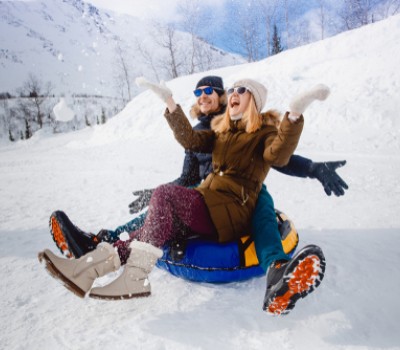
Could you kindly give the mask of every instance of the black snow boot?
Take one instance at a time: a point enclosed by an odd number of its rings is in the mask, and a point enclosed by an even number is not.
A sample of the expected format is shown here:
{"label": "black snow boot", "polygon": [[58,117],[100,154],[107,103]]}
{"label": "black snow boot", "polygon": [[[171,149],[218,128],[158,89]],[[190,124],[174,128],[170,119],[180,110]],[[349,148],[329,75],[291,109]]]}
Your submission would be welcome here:
{"label": "black snow boot", "polygon": [[94,250],[100,241],[97,236],[91,233],[86,233],[73,224],[65,213],[61,211],[56,211],[51,214],[49,225],[52,237],[57,246],[63,255],[69,258],[79,258],[89,252]]}
{"label": "black snow boot", "polygon": [[267,288],[264,300],[263,310],[272,315],[283,315],[288,314],[294,308],[295,304],[300,298],[304,298],[316,288],[321,282],[324,276],[325,268],[325,258],[321,248],[315,245],[308,245],[300,250],[291,260],[274,262],[270,267],[267,274]]}

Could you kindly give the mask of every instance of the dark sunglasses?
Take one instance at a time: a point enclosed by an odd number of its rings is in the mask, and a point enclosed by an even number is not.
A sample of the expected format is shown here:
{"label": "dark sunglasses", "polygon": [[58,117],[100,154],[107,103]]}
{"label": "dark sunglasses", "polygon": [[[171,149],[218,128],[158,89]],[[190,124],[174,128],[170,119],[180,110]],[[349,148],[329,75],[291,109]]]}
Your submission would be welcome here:
{"label": "dark sunglasses", "polygon": [[231,88],[227,90],[227,94],[229,95],[234,93],[235,91],[239,94],[243,94],[247,91],[251,92],[250,91],[250,90],[245,87],[234,87],[236,88]]}
{"label": "dark sunglasses", "polygon": [[207,95],[211,95],[214,91],[215,90],[223,91],[221,89],[217,88],[210,87],[206,87],[203,89],[199,88],[193,91],[193,92],[196,97],[200,97],[201,96],[203,92]]}

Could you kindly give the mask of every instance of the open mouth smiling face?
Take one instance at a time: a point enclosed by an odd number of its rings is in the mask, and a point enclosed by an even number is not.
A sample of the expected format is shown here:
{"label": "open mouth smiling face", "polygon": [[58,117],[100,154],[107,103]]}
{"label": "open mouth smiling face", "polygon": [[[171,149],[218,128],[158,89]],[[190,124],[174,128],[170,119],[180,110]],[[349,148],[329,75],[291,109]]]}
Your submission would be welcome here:
{"label": "open mouth smiling face", "polygon": [[229,112],[231,116],[236,116],[245,111],[249,103],[251,96],[249,92],[247,90],[245,93],[239,94],[235,91],[229,96],[228,106],[229,108]]}

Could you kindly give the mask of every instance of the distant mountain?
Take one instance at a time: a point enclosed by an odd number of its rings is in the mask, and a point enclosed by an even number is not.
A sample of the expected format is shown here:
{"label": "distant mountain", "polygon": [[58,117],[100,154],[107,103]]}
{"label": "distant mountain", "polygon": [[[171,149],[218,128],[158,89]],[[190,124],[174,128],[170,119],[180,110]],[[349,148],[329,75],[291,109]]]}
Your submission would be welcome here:
{"label": "distant mountain", "polygon": [[[129,72],[129,79],[132,83],[136,75],[145,75],[154,79],[168,79],[172,77],[165,67],[169,61],[168,49],[156,43],[164,39],[165,31],[155,29],[155,25],[127,15],[123,16],[99,9],[89,3],[79,0],[45,0],[47,1],[14,2],[0,1],[0,92],[15,93],[32,72],[44,82],[51,81],[55,94],[82,94],[121,97],[121,79],[116,77],[122,74],[120,66],[122,58]],[[205,63],[196,62],[195,72],[245,62],[240,56],[229,54],[198,39],[195,44],[207,59]],[[175,58],[180,74],[189,74],[192,42],[189,33],[174,32]],[[136,87],[132,84],[132,96],[136,91]]]}

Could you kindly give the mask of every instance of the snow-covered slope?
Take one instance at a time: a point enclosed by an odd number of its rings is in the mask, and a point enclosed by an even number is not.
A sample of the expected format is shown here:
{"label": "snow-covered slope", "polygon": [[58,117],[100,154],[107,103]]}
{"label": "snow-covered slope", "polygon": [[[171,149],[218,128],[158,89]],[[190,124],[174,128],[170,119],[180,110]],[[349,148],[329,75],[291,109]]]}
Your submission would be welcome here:
{"label": "snow-covered slope", "polygon": [[[131,219],[126,206],[133,198],[131,190],[155,186],[176,178],[181,170],[183,151],[174,139],[163,117],[164,104],[147,91],[139,95],[118,115],[103,126],[58,136],[37,133],[31,140],[0,147],[0,264],[0,314],[1,326],[0,349],[89,349],[98,348],[131,349],[400,349],[400,336],[398,330],[400,303],[397,292],[400,288],[399,267],[400,224],[399,211],[400,139],[398,113],[400,102],[398,96],[400,77],[397,61],[400,51],[400,15],[384,21],[307,46],[286,52],[261,62],[216,70],[209,73],[222,75],[228,85],[240,77],[254,78],[265,84],[269,91],[267,107],[284,109],[292,96],[319,81],[330,86],[333,92],[326,102],[313,104],[307,112],[305,128],[297,153],[317,161],[347,159],[347,165],[338,172],[351,187],[343,198],[327,197],[316,180],[298,179],[271,172],[266,181],[276,205],[294,220],[300,235],[300,247],[312,242],[323,247],[327,260],[326,276],[320,288],[297,306],[287,318],[269,317],[261,311],[265,285],[264,278],[225,285],[210,285],[185,282],[157,269],[150,275],[154,295],[147,299],[115,302],[79,299],[48,276],[36,258],[37,252],[46,247],[54,248],[47,226],[48,217],[55,208],[65,210],[79,227],[95,232],[101,228],[112,228]],[[191,90],[201,75],[194,75],[167,82],[176,98],[187,112],[193,100]]]}
{"label": "snow-covered slope", "polygon": [[[99,9],[87,2],[79,0],[50,0],[42,1],[0,1],[0,92],[15,93],[15,89],[21,87],[23,82],[27,80],[29,73],[33,73],[45,82],[51,81],[55,88],[55,93],[74,94],[80,93],[120,97],[117,86],[118,66],[119,56],[116,49],[120,47],[133,80],[136,75],[149,75],[155,73],[149,68],[148,59],[138,53],[137,42],[150,53],[154,60],[154,65],[158,64],[157,59],[166,55],[166,49],[161,49],[154,42],[154,38],[150,35],[153,25],[136,17],[121,15]],[[212,67],[219,67],[244,62],[240,56],[230,54],[204,43],[202,49],[212,54]],[[175,39],[182,47],[189,46],[189,34],[178,32]],[[158,66],[159,77],[164,78],[168,75]],[[183,53],[178,51],[176,61],[183,61]]]}

